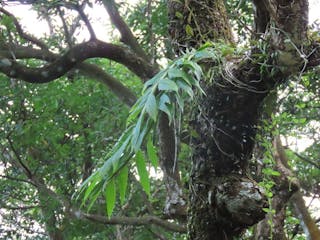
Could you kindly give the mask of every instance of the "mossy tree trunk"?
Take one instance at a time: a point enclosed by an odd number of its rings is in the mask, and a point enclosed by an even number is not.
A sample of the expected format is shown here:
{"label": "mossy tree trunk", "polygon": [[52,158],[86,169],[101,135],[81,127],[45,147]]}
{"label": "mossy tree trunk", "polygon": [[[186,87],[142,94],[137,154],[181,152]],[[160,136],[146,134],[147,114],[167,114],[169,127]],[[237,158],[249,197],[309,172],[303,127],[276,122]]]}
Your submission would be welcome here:
{"label": "mossy tree trunk", "polygon": [[[266,57],[260,60],[253,54],[248,58],[230,58],[218,67],[223,70],[214,77],[213,81],[203,80],[201,84],[206,93],[199,102],[194,119],[191,124],[198,136],[193,139],[194,151],[190,181],[189,214],[189,240],[230,239],[239,235],[249,226],[254,225],[266,216],[262,209],[267,205],[265,196],[257,183],[248,177],[246,173],[248,162],[251,158],[257,126],[260,115],[260,107],[263,100],[276,85],[285,81],[289,76],[298,72],[304,61],[295,48],[299,49],[306,34],[307,1],[254,1],[256,6],[255,31],[254,37],[262,37],[266,47],[264,53],[257,46],[252,46],[251,53],[263,53]],[[183,52],[188,48],[196,48],[207,41],[234,44],[226,10],[223,0],[204,0],[200,1],[190,0],[179,2],[170,0],[168,5],[170,26],[169,30],[176,54]],[[218,64],[214,61],[210,63],[206,62],[206,69],[210,69]],[[262,72],[261,61],[265,62],[265,67]]]}

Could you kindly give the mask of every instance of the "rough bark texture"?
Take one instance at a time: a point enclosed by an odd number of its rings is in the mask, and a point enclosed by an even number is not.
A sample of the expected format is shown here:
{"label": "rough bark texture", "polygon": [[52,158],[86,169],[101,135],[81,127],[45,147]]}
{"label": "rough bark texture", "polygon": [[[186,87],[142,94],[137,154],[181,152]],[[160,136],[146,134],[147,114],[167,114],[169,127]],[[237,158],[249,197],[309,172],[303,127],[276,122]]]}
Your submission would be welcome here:
{"label": "rough bark texture", "polygon": [[[203,79],[202,84],[206,94],[199,102],[198,111],[192,125],[198,135],[193,142],[194,151],[192,172],[190,178],[189,235],[191,240],[224,239],[230,239],[241,234],[243,230],[263,219],[264,215],[262,208],[266,206],[266,200],[263,193],[256,182],[246,177],[247,164],[252,154],[258,121],[260,114],[260,106],[263,100],[277,83],[285,81],[288,76],[297,72],[303,64],[303,56],[299,56],[299,49],[306,33],[307,1],[266,1],[256,1],[256,34],[266,37],[267,49],[269,56],[263,60],[266,67],[262,72],[260,60],[252,55],[247,59],[234,59],[221,66],[222,74],[216,75],[213,82]],[[223,0],[215,0],[195,1],[191,0],[181,2],[169,1],[170,32],[176,53],[184,52],[186,48],[197,47],[209,40],[216,42],[223,41],[230,44],[233,40]],[[260,53],[261,49],[253,48],[252,52]],[[207,70],[216,63],[207,64]]]}
{"label": "rough bark texture", "polygon": [[189,0],[183,1],[168,1],[169,21],[170,19],[169,31],[176,53],[182,53],[187,49],[200,47],[199,46],[209,40],[224,40],[227,42],[233,41],[231,30],[228,21],[224,1],[218,0],[201,0],[199,1]]}
{"label": "rough bark texture", "polygon": [[[246,56],[226,59],[224,64],[219,66],[221,70],[211,82],[204,79],[201,83],[206,95],[199,99],[196,115],[191,124],[198,136],[193,139],[194,155],[192,161],[193,166],[190,178],[189,234],[191,240],[231,239],[264,217],[262,208],[266,206],[266,200],[263,193],[255,181],[246,176],[246,168],[252,153],[261,103],[277,83],[281,83],[291,76],[320,63],[320,52],[318,47],[310,50],[309,55],[301,50],[309,51],[304,45],[307,30],[308,4],[306,0],[253,0],[255,7],[255,26],[253,38],[261,40],[263,47],[253,46]],[[83,63],[86,59],[98,57],[109,59],[124,65],[144,81],[152,77],[158,70],[157,64],[150,64],[149,58],[138,44],[132,33],[121,17],[113,1],[103,1],[109,13],[111,20],[120,32],[122,41],[127,47],[103,42],[96,39],[90,25],[85,21],[91,35],[90,41],[73,46],[61,56],[50,53],[46,44],[25,34],[15,18],[14,22],[20,37],[40,49],[23,47],[11,49],[5,43],[0,50],[0,71],[11,78],[16,78],[33,83],[44,83],[52,81],[63,75],[75,67],[81,68],[83,72],[101,80],[127,104],[132,105],[135,100],[134,94],[105,72]],[[234,43],[223,0],[168,0],[169,30],[176,55],[190,48],[196,48],[207,41]],[[159,123],[160,133],[160,162],[165,175],[166,186],[168,190],[167,209],[170,215],[175,215],[170,206],[177,205],[184,207],[184,200],[181,194],[180,182],[176,160],[176,142],[174,129],[168,126],[168,121],[162,116]],[[84,218],[107,224],[149,225],[154,224],[178,232],[185,232],[184,228],[152,216],[139,218],[110,218],[86,214],[72,208],[69,202],[33,178],[31,172],[22,164],[18,164],[41,191],[55,199],[75,218]],[[49,61],[44,67],[30,68],[18,59],[34,58]],[[273,206],[278,210],[280,223],[283,218],[283,203]],[[205,66],[207,70],[218,63],[214,61]],[[288,185],[278,185],[284,187],[287,191]],[[290,196],[284,191],[286,199]],[[4,14],[10,15],[4,11],[0,9]],[[259,54],[266,57],[260,58]]]}
{"label": "rough bark texture", "polygon": [[[207,96],[201,103],[201,110],[196,119],[194,126],[200,137],[194,141],[195,152],[193,159],[193,166],[191,178],[191,189],[190,210],[192,217],[190,223],[191,239],[225,239],[232,239],[232,236],[238,235],[242,230],[255,223],[264,217],[263,207],[267,205],[263,193],[254,181],[245,177],[246,170],[248,161],[251,157],[258,118],[258,110],[265,95],[263,91],[265,86],[255,86],[255,92],[248,89],[243,89],[221,79],[218,83],[206,89]],[[235,75],[236,79],[251,80],[257,79],[249,71],[255,72],[248,64],[243,69],[238,71],[239,75]],[[228,202],[234,202],[235,206],[231,208],[223,206],[228,206]],[[224,193],[223,199],[220,192]],[[206,234],[206,238],[201,237]]]}
{"label": "rough bark texture", "polygon": [[[239,234],[248,226],[252,225],[264,217],[262,209],[267,203],[261,190],[254,181],[244,176],[247,162],[251,155],[255,133],[255,127],[257,123],[259,106],[265,95],[266,87],[261,80],[255,85],[249,84],[251,80],[261,79],[252,68],[249,61],[238,69],[225,65],[225,72],[227,79],[217,76],[216,82],[212,84],[204,81],[203,86],[207,94],[200,102],[199,111],[193,125],[199,136],[194,142],[195,149],[190,184],[189,231],[190,239],[230,239],[234,236]],[[232,38],[223,1],[187,1],[184,5],[174,1],[169,3],[171,22],[171,35],[175,44],[182,50],[186,47],[196,47],[208,40],[225,40],[232,43]],[[194,31],[193,36],[186,34],[186,29],[188,25],[193,27]],[[177,19],[175,12],[182,12],[186,19]],[[242,82],[233,81],[240,78]]]}

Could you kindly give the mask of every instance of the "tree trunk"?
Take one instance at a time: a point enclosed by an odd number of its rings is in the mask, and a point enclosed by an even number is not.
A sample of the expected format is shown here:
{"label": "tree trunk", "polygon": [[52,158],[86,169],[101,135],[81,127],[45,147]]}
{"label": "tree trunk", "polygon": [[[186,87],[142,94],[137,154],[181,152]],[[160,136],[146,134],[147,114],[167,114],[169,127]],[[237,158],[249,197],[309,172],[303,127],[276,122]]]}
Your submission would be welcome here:
{"label": "tree trunk", "polygon": [[[206,95],[200,98],[195,114],[191,124],[198,136],[193,139],[194,152],[190,177],[189,218],[189,240],[229,239],[239,236],[245,229],[263,219],[265,215],[262,208],[267,206],[266,198],[256,182],[246,176],[247,166],[252,154],[258,121],[260,114],[260,105],[269,92],[274,89],[276,84],[285,81],[289,75],[293,74],[299,70],[302,63],[301,59],[296,50],[302,43],[306,32],[307,2],[301,0],[293,3],[289,1],[263,1],[256,1],[256,33],[259,37],[263,32],[269,35],[269,44],[265,43],[266,49],[260,49],[252,46],[252,55],[248,58],[239,59],[235,58],[221,64],[215,61],[203,63],[206,69],[213,69],[219,64],[219,71],[209,80],[204,78],[201,83]],[[169,30],[174,48],[177,55],[187,49],[196,48],[207,41],[233,43],[233,39],[223,0],[179,1],[171,0],[168,4],[170,26]],[[255,54],[268,54],[263,60],[256,57]],[[291,44],[286,43],[290,37]],[[261,14],[266,10],[269,14]]]}
{"label": "tree trunk", "polygon": [[[195,150],[193,158],[193,165],[190,182],[189,231],[189,236],[191,240],[222,239],[229,239],[240,234],[245,228],[255,223],[264,217],[262,209],[266,204],[266,200],[261,190],[253,180],[245,176],[247,162],[250,158],[254,143],[255,127],[257,123],[259,106],[265,95],[261,93],[259,89],[266,90],[264,85],[251,86],[247,89],[241,89],[238,85],[225,81],[223,77],[217,75],[216,83],[212,84],[204,79],[202,84],[207,96],[200,100],[198,113],[193,125],[199,137],[194,139],[193,146]],[[183,4],[176,1],[169,2],[170,31],[177,54],[186,48],[197,47],[208,40],[216,41],[223,40],[230,43],[233,41],[223,0],[217,1],[187,1]],[[251,66],[245,64],[241,70],[230,74],[238,74],[235,78],[248,82],[258,77],[253,70],[250,75]],[[177,12],[186,17],[182,19],[177,17]],[[194,30],[191,34],[186,31],[190,27]],[[257,91],[250,91],[253,86]]]}
{"label": "tree trunk", "polygon": [[178,144],[175,129],[174,123],[170,125],[168,117],[163,113],[159,118],[159,149],[160,161],[159,161],[163,174],[164,181],[166,188],[167,193],[164,211],[166,215],[180,219],[185,219],[186,211],[186,200],[184,199],[180,177],[179,173],[178,162]]}
{"label": "tree trunk", "polygon": [[[243,230],[261,220],[265,214],[261,209],[267,206],[266,198],[256,182],[246,176],[246,168],[252,153],[258,118],[258,109],[265,95],[261,93],[257,94],[246,89],[242,90],[227,83],[222,79],[217,79],[219,83],[206,89],[207,96],[201,101],[200,112],[195,120],[194,127],[199,136],[194,142],[194,151],[190,190],[191,194],[190,201],[190,213],[191,217],[189,223],[190,239],[229,239],[240,234]],[[239,75],[238,79],[249,81],[255,78],[247,78]],[[218,87],[221,82],[224,87]],[[262,86],[256,86],[257,90]]]}

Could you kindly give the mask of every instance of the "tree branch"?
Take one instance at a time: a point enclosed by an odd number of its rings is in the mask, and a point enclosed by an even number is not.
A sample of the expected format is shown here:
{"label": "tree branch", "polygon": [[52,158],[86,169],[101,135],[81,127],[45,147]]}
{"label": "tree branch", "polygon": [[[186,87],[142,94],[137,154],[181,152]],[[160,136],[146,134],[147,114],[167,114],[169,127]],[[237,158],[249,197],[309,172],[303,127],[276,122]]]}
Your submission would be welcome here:
{"label": "tree branch", "polygon": [[74,208],[70,205],[69,201],[62,196],[60,196],[56,193],[47,187],[47,186],[37,179],[33,178],[33,180],[36,184],[39,189],[58,201],[61,205],[65,207],[65,211],[72,217],[79,219],[84,218],[92,221],[101,223],[106,224],[117,225],[115,224],[124,225],[128,225],[137,226],[148,225],[153,224],[161,227],[171,231],[184,233],[186,230],[185,226],[178,225],[161,219],[155,216],[130,217],[117,217],[107,218],[100,215],[83,213],[81,210]]}
{"label": "tree branch", "polygon": [[271,20],[275,23],[275,27],[279,29],[284,33],[290,37],[294,44],[298,45],[302,44],[307,32],[308,24],[308,1],[304,0],[298,0],[294,1],[288,0],[277,0],[271,1],[263,0],[264,3],[270,15]]}
{"label": "tree branch", "polygon": [[67,43],[70,48],[72,47],[72,44],[70,32],[66,23],[66,21],[64,17],[64,14],[63,9],[62,11],[59,5],[57,8],[57,11],[62,22],[63,27],[64,31],[64,35]]}
{"label": "tree branch", "polygon": [[270,50],[269,48],[269,53],[274,52],[276,56],[273,60],[273,65],[278,67],[281,72],[288,76],[297,73],[298,71],[302,72],[305,70],[307,63],[306,57],[303,51],[303,45],[305,45],[307,35],[308,23],[308,4],[306,0],[298,0],[294,1],[288,0],[276,0],[272,1],[264,0],[259,1],[255,1],[256,7],[260,12],[264,11],[268,13],[265,20],[261,24],[260,28],[264,29],[268,23],[266,22],[268,18],[270,18],[268,31]]}
{"label": "tree branch", "polygon": [[54,80],[62,76],[78,64],[87,59],[98,57],[107,58],[122,64],[129,68],[133,72],[142,79],[146,80],[152,77],[157,71],[148,63],[141,58],[132,53],[130,50],[123,47],[97,40],[92,40],[87,42],[79,44],[70,49],[67,53],[48,65],[38,68],[33,68],[27,67],[11,59],[0,56],[0,71],[12,78],[18,78],[27,82],[34,83],[46,83]]}
{"label": "tree branch", "polygon": [[13,211],[17,210],[21,211],[19,210],[27,210],[42,207],[38,205],[32,206],[23,206],[17,207],[5,205],[1,204],[1,208],[4,208],[8,210],[13,210]]}
{"label": "tree branch", "polygon": [[109,88],[120,100],[126,104],[126,105],[131,106],[136,102],[137,98],[135,94],[128,88],[121,83],[121,82],[111,75],[104,71],[102,69],[95,65],[87,63],[81,63],[77,68],[79,69],[82,74],[96,79],[109,87]]}
{"label": "tree branch", "polygon": [[16,160],[13,159],[15,158],[11,158],[13,164],[17,166],[18,167],[22,168],[23,171],[27,177],[27,178],[32,179],[33,175],[31,171],[28,166],[24,163],[20,156],[20,155],[17,150],[16,150],[12,141],[10,137],[11,136],[7,136],[6,138],[9,144],[11,150],[15,156]]}
{"label": "tree branch", "polygon": [[185,226],[178,225],[161,219],[155,216],[130,217],[117,217],[107,218],[100,215],[89,214],[80,212],[74,212],[79,216],[90,220],[93,221],[105,224],[118,225],[116,224],[124,225],[141,226],[143,225],[147,226],[151,224],[159,226],[167,230],[183,233],[187,232]]}
{"label": "tree branch", "polygon": [[306,70],[312,69],[312,68],[320,65],[320,41],[316,41],[318,42],[313,42],[309,47],[310,50],[309,51],[308,55],[306,56],[308,61],[306,68]]}
{"label": "tree branch", "polygon": [[[82,74],[92,78],[94,78],[106,85],[119,99],[129,106],[133,105],[137,99],[134,93],[127,87],[114,77],[103,70],[99,67],[93,64],[87,63],[81,63],[75,66]],[[16,59],[28,59],[33,58],[42,60],[52,62],[58,59],[60,57],[57,55],[45,50],[35,49],[31,47],[22,47],[16,46],[11,48],[14,50],[12,52],[6,51],[0,51],[0,56],[7,58],[11,58],[12,53]]]}
{"label": "tree branch", "polygon": [[11,18],[12,18],[14,24],[19,35],[26,40],[38,46],[42,49],[48,49],[47,45],[45,43],[38,39],[24,32],[22,27],[16,17],[12,14],[3,8],[0,8],[0,12],[1,12],[10,17]]}
{"label": "tree branch", "polygon": [[[137,99],[135,95],[129,88],[124,85],[117,79],[111,75],[106,72],[96,65],[88,63],[81,63],[75,66],[82,74],[92,78],[94,78],[106,85],[119,99],[129,106],[133,105]],[[12,47],[13,51],[12,52],[6,51],[0,51],[0,55],[6,58],[10,58],[13,53],[15,59],[28,59],[33,58],[42,60],[50,62],[57,60],[59,56],[50,52],[45,50],[35,49],[31,47]]]}
{"label": "tree branch", "polygon": [[319,169],[320,169],[320,164],[316,162],[314,162],[304,156],[303,156],[300,154],[296,152],[293,152],[297,157],[306,162]]}
{"label": "tree branch", "polygon": [[42,180],[33,175],[28,174],[24,171],[26,175],[39,191],[46,194],[46,195],[51,197],[56,200],[65,208],[65,212],[75,218],[84,218],[92,221],[101,223],[106,224],[117,225],[115,224],[137,226],[148,225],[153,224],[161,227],[171,231],[180,232],[186,232],[186,228],[183,226],[168,222],[159,218],[155,216],[130,217],[117,217],[107,218],[103,216],[99,215],[91,214],[84,213],[80,210],[72,207],[69,201],[63,196],[59,195],[45,185]]}
{"label": "tree branch", "polygon": [[5,178],[9,180],[21,182],[27,183],[33,185],[34,185],[33,182],[30,181],[25,179],[17,178],[5,175],[0,175],[0,178]]}
{"label": "tree branch", "polygon": [[134,36],[130,29],[123,19],[122,19],[116,6],[114,0],[103,0],[103,3],[110,17],[112,22],[120,32],[121,34],[121,41],[127,45],[131,47],[132,50],[145,60],[150,62],[151,59],[149,58],[145,52],[141,47]]}
{"label": "tree branch", "polygon": [[305,204],[305,202],[303,198],[303,194],[300,190],[293,195],[291,199],[290,199],[293,205],[293,211],[295,215],[300,221],[300,225],[305,233],[308,237],[308,239],[316,240],[320,240],[320,231],[315,222],[315,221],[310,214]]}
{"label": "tree branch", "polygon": [[261,0],[253,0],[254,6],[254,15],[255,33],[260,34],[265,33],[265,32],[267,28],[268,24],[270,24],[270,17],[265,1]]}
{"label": "tree branch", "polygon": [[91,38],[90,38],[91,40],[96,39],[96,35],[90,22],[88,18],[84,12],[83,9],[82,5],[81,7],[76,1],[75,8],[75,9],[79,14],[81,18],[84,22],[90,34]]}

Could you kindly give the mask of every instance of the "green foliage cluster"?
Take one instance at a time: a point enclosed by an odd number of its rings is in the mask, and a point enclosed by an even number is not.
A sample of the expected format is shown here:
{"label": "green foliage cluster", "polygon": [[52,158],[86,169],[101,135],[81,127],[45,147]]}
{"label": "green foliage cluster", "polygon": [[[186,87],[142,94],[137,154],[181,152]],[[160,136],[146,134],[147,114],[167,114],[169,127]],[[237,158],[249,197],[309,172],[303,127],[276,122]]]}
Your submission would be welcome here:
{"label": "green foliage cluster", "polygon": [[168,20],[167,5],[166,1],[154,1],[142,0],[136,5],[132,11],[128,11],[126,21],[132,28],[138,40],[141,45],[154,60],[160,59],[164,57],[170,57],[171,53],[169,40],[167,39],[168,25]]}
{"label": "green foliage cluster", "polygon": [[[89,175],[105,151],[109,150],[120,134],[124,120],[127,115],[127,111],[119,101],[105,90],[104,86],[94,81],[77,77],[77,81],[71,81],[65,78],[47,85],[33,85],[14,80],[9,81],[4,79],[0,80],[0,120],[1,124],[0,139],[0,145],[2,154],[1,161],[1,176],[10,176],[14,179],[1,178],[0,191],[1,199],[0,203],[2,207],[17,208],[16,215],[9,212],[2,214],[3,227],[12,228],[11,233],[2,228],[4,234],[13,234],[0,236],[7,239],[11,237],[32,236],[27,231],[32,232],[47,221],[43,216],[38,189],[28,182],[28,179],[18,166],[14,164],[20,158],[32,173],[42,180],[49,187],[53,188],[58,195],[69,199],[75,190],[75,186],[81,182],[85,173]],[[104,232],[103,226],[95,226],[89,223],[84,226],[82,221],[72,221],[62,218],[60,224],[66,235],[75,236],[90,235],[95,231]],[[56,199],[50,198],[46,203],[48,211],[63,216],[62,209]],[[18,208],[22,206],[34,206],[22,211]],[[92,166],[88,169],[83,169],[86,161]]]}
{"label": "green foliage cluster", "polygon": [[[60,196],[70,199],[82,182],[80,196],[83,197],[83,204],[93,212],[102,215],[122,214],[128,216],[140,216],[147,212],[142,196],[149,197],[157,214],[161,214],[163,207],[161,203],[165,196],[162,182],[149,177],[149,165],[158,168],[157,149],[154,137],[159,115],[166,114],[171,122],[182,117],[187,104],[203,91],[198,81],[203,77],[201,62],[213,58],[221,67],[226,58],[235,53],[235,49],[223,43],[218,43],[214,46],[206,45],[199,50],[187,53],[181,58],[173,62],[142,86],[137,79],[120,65],[112,64],[108,61],[95,59],[90,62],[104,68],[108,67],[108,72],[119,79],[126,79],[125,84],[141,96],[129,113],[123,105],[99,83],[82,78],[75,73],[50,84],[38,86],[27,84],[0,76],[0,145],[2,153],[0,167],[0,205],[9,210],[0,210],[2,223],[0,227],[0,238],[6,239],[28,237],[32,239],[44,239],[42,230],[37,234],[34,229],[43,229],[48,219],[44,217],[39,190],[32,185],[21,169],[12,163],[12,159],[20,158],[32,172]],[[289,158],[289,163],[301,183],[303,192],[308,196],[319,197],[320,188],[319,151],[320,87],[319,68],[305,74],[298,80],[298,84],[290,82],[285,89],[279,89],[279,98],[277,102],[270,102],[270,114],[274,111],[274,105],[279,106],[272,116],[272,122],[265,122],[263,131],[269,134],[258,136],[258,141],[265,150],[263,158],[263,180],[261,184],[266,190],[270,204],[273,196],[274,178],[280,175],[274,168],[272,151],[271,136],[280,134],[285,137],[301,138],[306,136],[313,141],[304,149],[287,149],[286,153]],[[167,33],[168,22],[166,1],[147,1],[141,1],[133,8],[128,8],[124,2],[119,3],[121,10],[125,12],[127,22],[135,33],[139,42],[155,61],[165,57],[172,58]],[[88,221],[71,219],[65,215],[57,199],[50,198],[45,204],[50,215],[58,216],[56,224],[68,239],[116,239],[116,228],[112,226],[107,227]],[[225,2],[238,42],[249,43],[250,31],[253,21],[251,2],[231,0]],[[34,2],[33,7],[42,19],[57,15],[56,7],[69,7],[80,1],[41,0]],[[16,32],[12,18],[2,16],[0,23],[0,46],[10,39],[14,44],[23,44],[27,43]],[[125,227],[127,236],[138,240],[155,238],[152,229],[144,226],[135,228]],[[265,61],[268,48],[261,40],[251,43],[260,49],[261,75],[265,74],[270,66]],[[61,49],[61,43],[65,36],[58,25],[53,25],[56,32],[48,42],[51,49]],[[289,209],[287,213],[286,228],[289,236],[299,222]],[[183,235],[163,231],[163,235],[168,239],[184,239]],[[179,160],[189,157],[188,145],[183,144]],[[222,68],[217,68],[205,78],[212,80],[214,75],[221,72]],[[32,59],[25,62],[30,66],[37,66],[43,63]],[[117,194],[121,203],[131,203],[128,208],[120,208],[117,204]],[[299,233],[291,239],[304,239],[304,235]],[[275,209],[270,208],[264,210],[272,215]],[[91,177],[86,178],[94,169],[98,169]],[[141,186],[133,180],[138,176]],[[247,239],[253,234],[248,231]],[[192,29],[185,29],[192,35]],[[12,176],[12,180],[2,176]],[[86,162],[91,166],[85,169]],[[20,209],[22,205],[30,208]],[[189,161],[180,165],[189,165]],[[182,176],[186,182],[188,176]],[[86,1],[91,5],[94,1]],[[68,21],[72,19],[65,16]]]}
{"label": "green foliage cluster", "polygon": [[106,160],[103,166],[87,179],[82,185],[78,196],[83,196],[82,204],[89,200],[89,210],[102,191],[106,193],[107,213],[111,217],[116,200],[116,185],[118,188],[121,201],[123,204],[127,185],[128,173],[127,165],[130,159],[134,158],[141,184],[145,192],[150,196],[150,187],[148,175],[146,168],[146,160],[141,149],[144,143],[146,143],[148,159],[155,168],[157,167],[157,161],[155,149],[150,133],[156,129],[159,114],[166,114],[170,123],[176,118],[180,119],[186,102],[194,98],[195,92],[204,93],[200,85],[200,80],[203,74],[201,66],[198,63],[206,59],[214,59],[216,56],[215,49],[208,43],[198,50],[187,53],[182,57],[171,63],[168,67],[161,71],[144,84],[141,97],[137,101],[135,105],[131,108],[127,123],[126,129],[112,149],[105,158]]}

